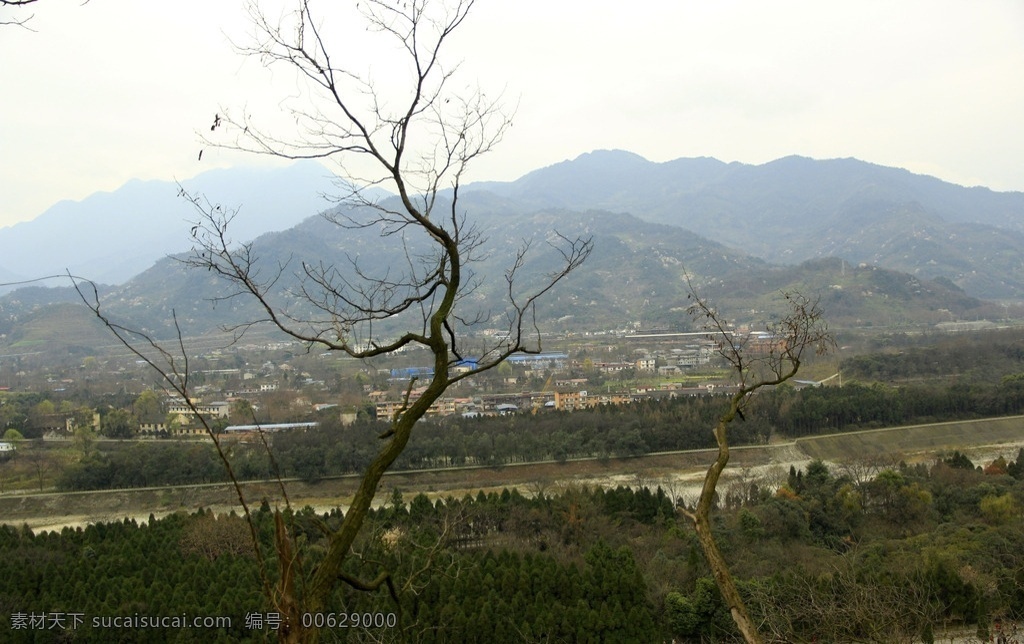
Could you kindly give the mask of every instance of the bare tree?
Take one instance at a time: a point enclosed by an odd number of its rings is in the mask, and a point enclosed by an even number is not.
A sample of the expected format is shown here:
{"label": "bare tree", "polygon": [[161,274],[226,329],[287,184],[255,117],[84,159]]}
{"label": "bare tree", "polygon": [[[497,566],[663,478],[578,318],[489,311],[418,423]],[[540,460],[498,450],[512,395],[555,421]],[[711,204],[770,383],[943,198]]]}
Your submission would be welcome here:
{"label": "bare tree", "polygon": [[[0,26],[9,25],[19,26],[31,29],[26,24],[34,17],[34,13],[27,15],[20,15],[16,18],[12,19],[7,19],[0,15]],[[0,0],[0,8],[7,7],[21,8],[35,3],[39,0]],[[81,4],[85,4],[90,0],[84,0]]]}
{"label": "bare tree", "polygon": [[[357,590],[399,589],[387,569],[370,580],[357,579],[342,570],[366,519],[382,477],[406,447],[418,422],[451,385],[496,366],[513,353],[542,350],[535,308],[537,301],[585,261],[592,249],[592,239],[551,233],[547,240],[558,262],[541,278],[524,279],[532,243],[526,240],[514,253],[500,285],[506,304],[496,315],[469,298],[480,285],[471,265],[483,257],[486,238],[462,210],[458,191],[469,164],[498,144],[511,122],[498,103],[477,89],[467,94],[450,89],[457,67],[445,67],[440,54],[467,16],[474,1],[411,0],[401,3],[367,0],[356,3],[370,30],[398,45],[411,76],[401,91],[381,87],[368,77],[334,60],[325,25],[317,20],[308,1],[301,0],[294,12],[272,21],[254,3],[249,10],[258,35],[254,44],[243,49],[269,66],[291,69],[310,91],[290,111],[297,129],[289,134],[265,132],[248,113],[236,118],[229,110],[216,115],[206,143],[290,159],[309,158],[336,160],[341,168],[345,202],[327,218],[352,236],[376,233],[378,244],[373,253],[392,252],[393,263],[378,269],[355,256],[340,264],[319,258],[264,259],[255,243],[235,244],[228,232],[234,213],[207,202],[201,195],[186,195],[200,215],[192,230],[195,249],[186,264],[222,277],[231,288],[225,298],[242,297],[256,304],[260,315],[230,328],[238,335],[261,323],[305,344],[360,359],[382,357],[417,346],[430,352],[433,373],[410,381],[401,406],[390,419],[341,524],[326,536],[326,551],[305,580],[300,545],[290,537],[278,514],[276,545],[282,572],[269,595],[289,627],[278,634],[282,641],[303,641],[317,636],[301,627],[303,613],[321,611],[336,585],[345,584]],[[173,389],[187,399],[187,368],[147,337],[118,326],[101,316],[122,338],[141,340],[147,355],[155,355]],[[504,333],[487,336],[471,333],[483,324],[503,326]],[[387,200],[368,188],[387,187],[395,196]],[[99,315],[99,299],[85,298]]]}
{"label": "bare tree", "polygon": [[731,331],[727,322],[706,300],[698,295],[690,284],[691,314],[703,323],[710,336],[717,344],[718,352],[728,363],[740,382],[729,401],[729,407],[719,419],[713,431],[718,448],[717,458],[708,469],[698,500],[693,508],[682,508],[683,512],[693,523],[704,554],[723,598],[739,631],[748,643],[763,642],[757,626],[750,617],[712,532],[710,518],[720,477],[729,460],[728,427],[738,417],[743,418],[744,411],[752,395],[762,388],[779,385],[796,375],[808,350],[822,355],[835,345],[817,302],[797,293],[782,293],[788,310],[782,318],[771,324],[755,345],[750,344],[749,336],[741,339]]}
{"label": "bare tree", "polygon": [[53,464],[49,455],[45,453],[43,446],[43,439],[37,439],[32,445],[30,449],[25,450],[25,454],[24,459],[30,466],[36,477],[38,486],[40,492],[44,491],[44,479]]}
{"label": "bare tree", "polygon": [[6,481],[10,478],[8,473],[10,466],[7,464],[13,460],[6,455],[4,456],[0,456],[0,493],[4,493],[6,490]]}
{"label": "bare tree", "polygon": [[863,455],[857,458],[845,459],[837,465],[840,472],[851,480],[855,487],[862,503],[867,501],[868,490],[871,483],[881,472],[887,469],[898,470],[898,465],[902,458],[902,454],[896,453],[894,454],[877,454]]}
{"label": "bare tree", "polygon": [[938,599],[941,594],[923,568],[895,564],[891,572],[897,579],[888,579],[881,583],[857,572],[855,552],[831,558],[826,569],[810,572],[795,561],[790,575],[765,583],[752,585],[751,590],[762,618],[762,629],[772,641],[806,641],[811,638],[821,641],[896,642],[919,642],[921,633],[931,626],[939,625],[937,630],[945,630],[950,625],[943,620],[949,609]]}

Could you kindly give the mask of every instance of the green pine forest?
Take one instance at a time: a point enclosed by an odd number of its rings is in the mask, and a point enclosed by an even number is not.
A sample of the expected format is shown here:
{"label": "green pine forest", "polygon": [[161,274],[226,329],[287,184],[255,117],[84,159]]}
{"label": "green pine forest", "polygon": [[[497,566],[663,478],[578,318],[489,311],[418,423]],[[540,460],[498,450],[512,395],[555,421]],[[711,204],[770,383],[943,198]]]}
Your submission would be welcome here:
{"label": "green pine forest", "polygon": [[[569,487],[528,497],[515,490],[432,501],[422,493],[407,501],[397,489],[373,515],[348,572],[365,580],[390,569],[397,593],[337,590],[331,616],[309,616],[324,623],[321,641],[500,642],[610,642],[731,641],[736,637],[688,522],[674,512],[674,501],[663,489]],[[942,633],[966,629],[982,638],[1024,619],[1024,452],[1011,461],[1000,459],[981,468],[958,452],[929,464],[836,470],[817,460],[775,488],[753,482],[723,491],[715,517],[718,538],[765,633],[772,641],[937,641]],[[274,641],[273,610],[262,594],[257,559],[245,520],[201,511],[142,522],[126,521],[40,534],[10,526],[0,528],[0,623],[7,642],[197,642]],[[109,630],[92,625],[94,617],[133,616],[231,616],[231,627]],[[318,516],[309,508],[285,516],[312,563],[322,549],[322,527],[340,520],[339,512]],[[14,628],[16,615],[82,613],[85,622],[76,629]],[[253,512],[265,565],[274,576],[273,512],[266,505]],[[392,626],[354,627],[367,619]]]}

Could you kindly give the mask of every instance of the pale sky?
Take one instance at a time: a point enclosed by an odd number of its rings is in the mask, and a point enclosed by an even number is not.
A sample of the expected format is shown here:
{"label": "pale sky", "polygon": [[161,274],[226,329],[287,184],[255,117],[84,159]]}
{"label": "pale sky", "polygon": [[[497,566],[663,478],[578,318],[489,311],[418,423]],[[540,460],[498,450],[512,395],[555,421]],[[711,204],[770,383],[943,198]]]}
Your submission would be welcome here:
{"label": "pale sky", "polygon": [[[956,183],[1024,192],[1024,4],[1019,0],[956,1],[930,0],[781,1],[641,0],[480,0],[449,51],[452,60],[463,60],[462,79],[502,92],[516,108],[514,125],[498,148],[477,165],[472,180],[507,180],[594,149],[625,148],[654,161],[701,156],[757,164],[792,154],[821,158],[851,157],[934,176]],[[58,201],[116,189],[130,179],[186,179],[214,167],[265,160],[207,148],[200,162],[197,131],[207,128],[221,107],[263,110],[298,90],[281,69],[270,75],[254,60],[237,55],[227,37],[243,42],[250,28],[240,0],[177,0],[170,2],[127,0],[41,0],[25,9],[0,8],[0,21],[34,13],[29,30],[9,25],[0,28],[0,227],[33,218]],[[374,69],[356,50],[351,64],[358,69]]]}

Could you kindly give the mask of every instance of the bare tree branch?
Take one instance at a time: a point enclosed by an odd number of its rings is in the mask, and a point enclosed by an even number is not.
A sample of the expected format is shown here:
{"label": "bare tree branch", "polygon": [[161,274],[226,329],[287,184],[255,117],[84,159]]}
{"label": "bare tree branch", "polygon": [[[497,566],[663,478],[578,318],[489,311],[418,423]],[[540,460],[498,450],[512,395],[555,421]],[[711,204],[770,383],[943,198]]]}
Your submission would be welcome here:
{"label": "bare tree branch", "polygon": [[[34,14],[29,15],[21,17],[17,19],[4,19],[0,18],[0,26],[5,26],[10,25],[22,27],[31,31],[36,31],[27,25],[34,18]],[[39,0],[0,0],[0,7],[23,7],[37,2]],[[83,0],[82,5],[88,4],[89,0]]]}
{"label": "bare tree branch", "polygon": [[[35,3],[38,0],[0,0],[0,7],[19,7]],[[0,25],[15,25],[25,27],[27,22],[35,15],[31,15],[15,20],[0,20]]]}
{"label": "bare tree branch", "polygon": [[101,309],[100,298],[96,286],[93,282],[67,274],[83,302],[118,340],[122,345],[156,372],[164,382],[168,390],[181,399],[200,423],[211,440],[232,484],[248,525],[257,561],[259,574],[266,596],[274,597],[264,562],[261,546],[246,498],[219,436],[196,406],[189,384],[188,358],[177,317],[172,315],[174,326],[177,332],[177,346],[179,353],[169,351],[147,334],[131,329],[112,321]]}
{"label": "bare tree branch", "polygon": [[[194,247],[185,264],[220,277],[228,287],[220,299],[243,298],[255,304],[260,313],[229,328],[238,336],[255,325],[269,325],[290,338],[363,360],[418,346],[432,354],[432,371],[417,398],[411,385],[363,476],[341,524],[327,535],[325,550],[300,593],[303,553],[278,520],[276,543],[281,573],[270,597],[293,629],[279,634],[283,642],[314,640],[317,633],[301,628],[301,613],[321,611],[338,584],[369,591],[385,585],[395,593],[390,571],[383,570],[370,582],[360,581],[343,571],[383,476],[406,447],[416,424],[452,384],[497,366],[513,353],[542,351],[536,308],[538,301],[583,264],[594,248],[591,238],[552,234],[548,242],[559,263],[536,284],[522,286],[533,244],[524,241],[504,275],[505,310],[496,316],[476,308],[469,297],[481,284],[471,266],[484,256],[485,235],[469,220],[460,200],[460,186],[468,167],[500,142],[512,121],[501,105],[501,94],[489,96],[477,86],[453,88],[459,65],[448,65],[442,54],[473,8],[474,0],[362,0],[356,4],[370,31],[404,51],[406,79],[398,88],[386,87],[335,58],[329,26],[320,22],[308,0],[298,0],[293,12],[272,20],[253,1],[248,8],[257,36],[241,50],[269,67],[288,69],[306,90],[297,101],[281,103],[294,119],[292,132],[269,131],[247,112],[219,112],[204,137],[205,144],[290,159],[308,158],[336,160],[342,171],[342,204],[326,218],[349,235],[375,236],[374,252],[394,257],[385,269],[352,253],[342,262],[320,256],[268,257],[256,242],[239,243],[229,235],[235,212],[181,191],[199,215],[191,231]],[[180,363],[181,342],[174,352],[161,350],[149,337],[118,326],[100,313],[99,298],[93,298],[92,309],[126,345],[139,344],[156,356],[150,360],[176,391],[188,391],[187,372]],[[473,327],[498,317],[508,330],[504,337],[466,340]],[[385,187],[395,196],[385,199],[369,188]],[[482,343],[471,353],[467,341]]]}

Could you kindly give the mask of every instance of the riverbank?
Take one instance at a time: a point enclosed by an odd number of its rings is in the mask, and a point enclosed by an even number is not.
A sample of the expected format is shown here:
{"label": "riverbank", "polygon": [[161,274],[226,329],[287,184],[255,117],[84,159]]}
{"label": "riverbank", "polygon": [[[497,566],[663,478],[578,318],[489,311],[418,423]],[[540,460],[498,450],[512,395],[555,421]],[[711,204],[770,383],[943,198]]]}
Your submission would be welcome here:
{"label": "riverbank", "polygon": [[[772,485],[785,476],[791,466],[801,468],[816,457],[834,464],[866,459],[921,461],[952,450],[961,450],[981,465],[1001,454],[1010,460],[1024,444],[1024,416],[870,430],[805,438],[769,445],[732,448],[730,464],[722,481],[723,491],[732,479],[761,479]],[[573,460],[562,463],[552,461],[489,467],[454,468],[389,473],[383,480],[377,502],[385,502],[395,488],[401,490],[407,499],[420,492],[435,498],[516,487],[525,494],[554,491],[572,484],[608,486],[661,486],[678,498],[693,495],[714,455],[713,449],[645,455],[641,457]],[[237,492],[230,484],[221,483],[170,487],[80,492],[12,493],[0,495],[0,522],[40,530],[53,530],[127,518],[146,521],[150,514],[159,517],[178,511],[192,512],[201,507],[219,512],[242,511]],[[313,484],[292,479],[283,483],[293,507],[311,506],[319,510],[337,507],[344,508],[359,483],[356,476],[331,477]],[[273,506],[286,504],[281,484],[275,481],[243,482],[240,487],[249,506],[258,506],[264,499]]]}

